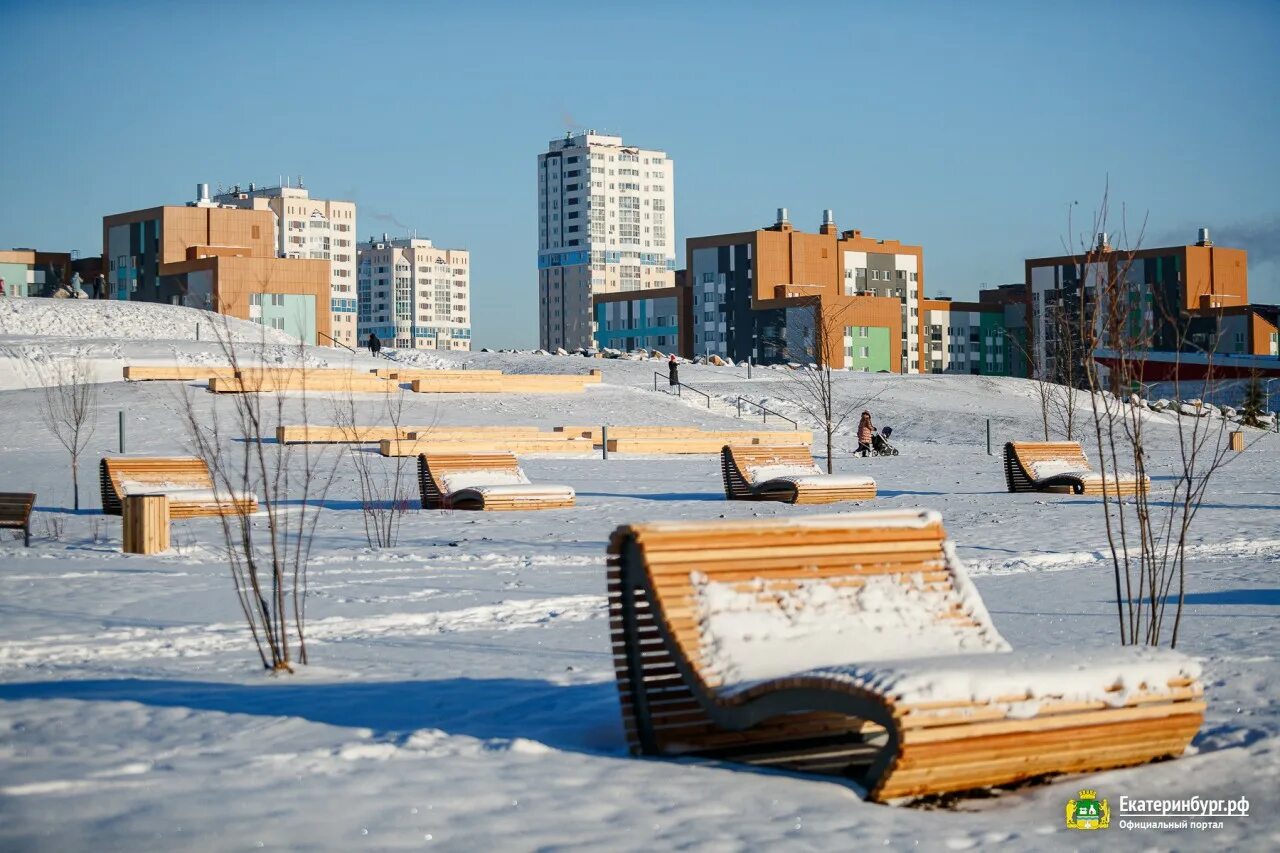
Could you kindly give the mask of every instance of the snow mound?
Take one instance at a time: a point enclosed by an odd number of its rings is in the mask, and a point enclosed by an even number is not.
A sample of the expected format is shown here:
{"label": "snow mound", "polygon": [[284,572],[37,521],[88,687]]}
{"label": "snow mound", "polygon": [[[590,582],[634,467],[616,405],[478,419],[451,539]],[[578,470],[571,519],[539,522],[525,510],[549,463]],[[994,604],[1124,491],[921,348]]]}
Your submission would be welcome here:
{"label": "snow mound", "polygon": [[0,335],[9,335],[122,340],[216,340],[220,338],[241,342],[296,343],[297,339],[279,330],[207,311],[167,304],[124,301],[2,297],[0,301]]}

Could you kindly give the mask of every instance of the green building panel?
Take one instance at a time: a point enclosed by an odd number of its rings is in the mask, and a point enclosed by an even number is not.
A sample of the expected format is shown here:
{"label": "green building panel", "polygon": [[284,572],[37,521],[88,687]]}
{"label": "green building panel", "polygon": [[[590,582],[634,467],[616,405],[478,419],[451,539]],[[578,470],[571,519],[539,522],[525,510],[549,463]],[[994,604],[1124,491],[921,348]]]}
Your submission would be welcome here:
{"label": "green building panel", "polygon": [[[852,342],[849,350],[846,354],[846,368],[853,371],[873,373],[890,370],[890,329],[886,327],[876,327],[851,327],[846,331]],[[865,347],[866,355],[862,354]],[[866,334],[861,334],[865,328]]]}
{"label": "green building panel", "polygon": [[1012,359],[1016,346],[1013,341],[1007,339],[1002,312],[982,311],[980,315],[980,335],[981,339],[980,350],[980,372],[985,375],[1006,376],[1013,375]]}

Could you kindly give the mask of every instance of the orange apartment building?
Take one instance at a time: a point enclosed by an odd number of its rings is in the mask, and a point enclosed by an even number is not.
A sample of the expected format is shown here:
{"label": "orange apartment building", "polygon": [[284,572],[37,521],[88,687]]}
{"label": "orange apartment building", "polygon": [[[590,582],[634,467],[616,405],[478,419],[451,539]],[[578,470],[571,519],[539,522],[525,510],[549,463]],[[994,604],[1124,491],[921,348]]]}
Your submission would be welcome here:
{"label": "orange apartment building", "polygon": [[[822,363],[822,349],[829,349],[834,368],[874,372],[921,372],[924,368],[920,306],[924,284],[923,249],[896,241],[865,238],[859,230],[838,231],[831,210],[825,211],[818,233],[799,232],[790,224],[786,209],[779,209],[776,223],[757,230],[688,239],[686,246],[687,280],[692,291],[692,355],[714,354],[740,361],[752,356],[758,363]],[[822,330],[841,335],[827,347],[820,344]]]}
{"label": "orange apartment building", "polygon": [[330,261],[277,257],[272,211],[202,205],[164,206],[106,216],[103,220],[103,260],[110,298],[170,303],[211,310],[283,330],[310,344],[327,343],[332,333],[330,307]]}
{"label": "orange apartment building", "polygon": [[1207,229],[1201,227],[1196,244],[1125,251],[1112,249],[1105,234],[1098,234],[1095,248],[1088,258],[1080,255],[1037,258],[1025,260],[1026,312],[1029,351],[1050,375],[1055,363],[1054,330],[1056,312],[1068,310],[1075,315],[1081,297],[1090,308],[1098,303],[1098,283],[1126,278],[1128,298],[1133,299],[1132,320],[1146,330],[1152,352],[1196,351],[1235,354],[1273,355],[1274,306],[1250,306],[1248,300],[1248,259],[1246,250],[1214,246]]}

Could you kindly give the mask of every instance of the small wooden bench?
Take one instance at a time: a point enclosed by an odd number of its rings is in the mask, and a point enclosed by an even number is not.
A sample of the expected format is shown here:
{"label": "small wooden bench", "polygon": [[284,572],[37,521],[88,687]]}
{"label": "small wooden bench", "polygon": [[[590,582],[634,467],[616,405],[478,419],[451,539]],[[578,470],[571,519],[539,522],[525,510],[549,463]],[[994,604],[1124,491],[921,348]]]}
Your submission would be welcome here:
{"label": "small wooden bench", "polygon": [[514,455],[506,452],[422,453],[418,457],[419,480],[422,505],[425,509],[498,510],[540,510],[575,506],[574,490],[568,486],[533,485],[518,464]]}
{"label": "small wooden bench", "polygon": [[1180,755],[1202,724],[1205,707],[1198,663],[1175,652],[1129,647],[1070,648],[1041,653],[1014,653],[1000,636],[933,511],[904,510],[769,520],[653,523],[619,526],[610,539],[607,583],[613,656],[627,739],[633,754],[695,755],[786,769],[853,776],[876,802],[1013,783],[1050,774],[1090,772]]}
{"label": "small wooden bench", "polygon": [[876,497],[876,484],[873,478],[859,475],[825,474],[816,464],[807,447],[743,445],[727,445],[721,448],[721,464],[726,500],[767,500],[806,504],[869,500]]}
{"label": "small wooden bench", "polygon": [[[1007,442],[1003,451],[1003,464],[1008,492],[1055,491],[1069,491],[1075,494],[1100,495],[1104,493],[1104,475],[1093,470],[1079,442]],[[1132,473],[1108,472],[1105,478],[1105,494],[1122,496],[1148,492],[1151,480],[1145,476],[1140,480]]]}
{"label": "small wooden bench", "polygon": [[25,547],[29,547],[30,541],[30,517],[36,498],[36,493],[18,493],[0,492],[0,529],[22,529]]}
{"label": "small wooden bench", "polygon": [[206,462],[197,456],[179,457],[104,457],[100,463],[100,484],[103,513],[111,515],[123,515],[123,498],[130,494],[166,494],[171,518],[241,514],[256,512],[258,507],[256,496],[250,494],[228,493],[215,486]]}

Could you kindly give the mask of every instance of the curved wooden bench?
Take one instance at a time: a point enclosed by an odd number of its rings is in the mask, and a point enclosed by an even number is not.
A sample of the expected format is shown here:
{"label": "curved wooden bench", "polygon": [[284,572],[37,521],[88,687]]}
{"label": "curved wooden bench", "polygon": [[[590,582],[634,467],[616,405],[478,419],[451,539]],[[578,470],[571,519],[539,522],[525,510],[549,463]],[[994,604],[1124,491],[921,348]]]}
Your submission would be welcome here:
{"label": "curved wooden bench", "polygon": [[1180,755],[1201,725],[1205,708],[1198,664],[1180,654],[1132,647],[1036,654],[1012,652],[997,631],[934,512],[906,510],[771,520],[651,523],[616,528],[609,543],[608,595],[613,656],[627,737],[633,754],[687,754],[808,771],[853,775],[873,800],[885,801],[1006,784],[1047,774],[1088,772]]}
{"label": "curved wooden bench", "polygon": [[567,486],[533,485],[519,466],[515,456],[508,452],[471,452],[467,453],[423,453],[418,455],[419,481],[422,507],[428,509],[453,509],[491,511],[537,510],[571,507],[575,504],[575,493]]}
{"label": "curved wooden bench", "polygon": [[[1104,475],[1093,471],[1079,442],[1009,442],[1004,445],[1003,466],[1008,492],[1053,491],[1069,490],[1075,494],[1100,495],[1104,493]],[[1141,480],[1131,473],[1118,475],[1109,471],[1105,478],[1105,492],[1110,495],[1132,495],[1149,491],[1150,479],[1144,475]]]}
{"label": "curved wooden bench", "polygon": [[102,507],[105,514],[123,515],[123,498],[129,493],[166,494],[169,498],[170,518],[251,513],[258,510],[257,498],[252,495],[228,494],[223,490],[216,488],[206,462],[198,457],[104,457],[100,463],[100,483]]}
{"label": "curved wooden bench", "polygon": [[721,464],[726,500],[768,500],[792,503],[824,503],[867,500],[876,497],[876,483],[872,478],[854,475],[826,475],[819,469],[807,447],[787,446],[727,445],[721,448]]}
{"label": "curved wooden bench", "polygon": [[30,541],[30,516],[37,497],[35,493],[16,493],[0,492],[0,528],[19,529],[23,531],[24,546],[29,547]]}

